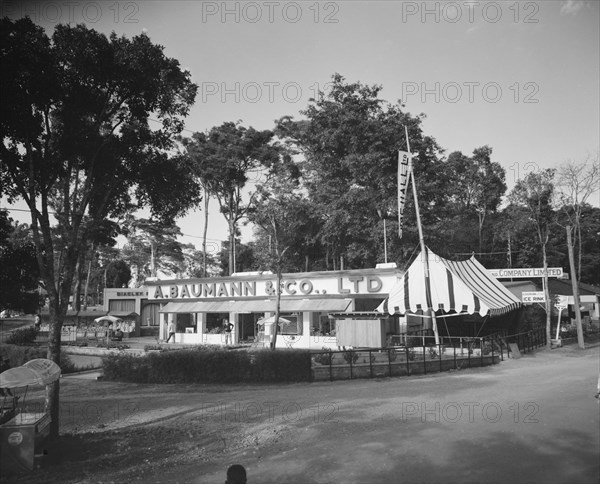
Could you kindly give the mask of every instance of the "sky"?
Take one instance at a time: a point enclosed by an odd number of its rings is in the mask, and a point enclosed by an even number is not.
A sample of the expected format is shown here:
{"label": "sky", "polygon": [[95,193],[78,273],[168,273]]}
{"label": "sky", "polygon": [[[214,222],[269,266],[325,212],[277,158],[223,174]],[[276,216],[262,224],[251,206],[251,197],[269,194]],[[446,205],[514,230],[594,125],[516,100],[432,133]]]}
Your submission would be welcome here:
{"label": "sky", "polygon": [[[15,19],[28,15],[51,34],[55,23],[82,23],[101,32],[133,36],[145,31],[152,41],[163,46],[167,56],[177,58],[199,87],[197,99],[186,121],[185,136],[232,120],[257,129],[272,129],[275,120],[287,114],[301,120],[301,112],[318,90],[325,90],[334,72],[343,75],[347,81],[382,85],[381,98],[393,103],[402,100],[408,113],[427,115],[423,125],[424,133],[435,138],[448,154],[457,150],[469,155],[476,148],[487,144],[493,148],[492,160],[505,167],[508,187],[531,171],[556,167],[569,160],[580,161],[598,152],[600,141],[600,18],[598,1],[459,1],[455,2],[385,1],[255,1],[245,2],[199,1],[61,1],[51,2],[2,1],[2,15]],[[177,221],[185,235],[182,240],[200,247],[204,221],[203,213],[195,212]],[[210,202],[209,250],[219,250],[219,241],[227,238],[227,227],[215,201]],[[25,212],[12,211],[10,216],[23,222],[31,222]],[[248,227],[242,231],[246,241],[251,232]],[[590,203],[600,206],[598,195]]]}

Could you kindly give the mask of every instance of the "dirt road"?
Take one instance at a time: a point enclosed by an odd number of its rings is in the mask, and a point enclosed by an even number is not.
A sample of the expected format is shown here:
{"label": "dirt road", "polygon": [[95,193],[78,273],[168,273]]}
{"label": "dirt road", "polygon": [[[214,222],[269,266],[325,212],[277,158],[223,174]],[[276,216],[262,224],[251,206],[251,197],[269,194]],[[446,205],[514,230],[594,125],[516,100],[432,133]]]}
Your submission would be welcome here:
{"label": "dirt road", "polygon": [[61,427],[66,435],[60,444],[48,448],[48,455],[39,470],[17,480],[21,483],[56,482],[98,483],[102,482],[223,483],[226,469],[231,463],[241,463],[248,469],[249,483],[318,483],[469,482],[502,483],[595,483],[599,481],[600,434],[599,401],[594,398],[599,375],[599,347],[580,352],[572,348],[545,351],[490,367],[417,377],[285,385],[226,386],[208,385],[132,385],[73,378],[62,378]]}

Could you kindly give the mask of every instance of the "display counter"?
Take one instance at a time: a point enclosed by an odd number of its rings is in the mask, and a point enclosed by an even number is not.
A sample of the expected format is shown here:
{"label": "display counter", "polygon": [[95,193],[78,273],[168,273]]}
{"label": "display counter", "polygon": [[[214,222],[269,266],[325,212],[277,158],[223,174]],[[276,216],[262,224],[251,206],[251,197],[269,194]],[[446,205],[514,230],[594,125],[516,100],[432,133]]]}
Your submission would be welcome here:
{"label": "display counter", "polygon": [[41,450],[41,446],[43,442],[49,435],[50,425],[51,420],[49,415],[37,413],[20,413],[4,424],[0,425],[0,460],[3,470],[12,471],[33,470],[35,454]]}

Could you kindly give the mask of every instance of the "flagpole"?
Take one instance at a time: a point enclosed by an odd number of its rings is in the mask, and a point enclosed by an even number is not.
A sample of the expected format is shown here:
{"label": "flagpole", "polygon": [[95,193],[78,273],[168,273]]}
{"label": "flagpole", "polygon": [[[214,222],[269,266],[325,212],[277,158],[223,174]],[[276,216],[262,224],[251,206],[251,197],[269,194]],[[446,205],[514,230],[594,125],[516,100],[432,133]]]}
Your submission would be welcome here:
{"label": "flagpole", "polygon": [[428,306],[428,310],[432,319],[432,323],[436,345],[439,345],[439,337],[435,312],[433,308],[431,293],[429,268],[428,255],[427,249],[425,245],[422,227],[415,179],[413,171],[412,156],[410,148],[407,126],[404,125],[407,145],[407,149],[410,159],[409,172],[408,176],[412,179],[412,186],[415,208],[418,231],[422,257],[424,257],[424,269],[425,281],[426,297]]}

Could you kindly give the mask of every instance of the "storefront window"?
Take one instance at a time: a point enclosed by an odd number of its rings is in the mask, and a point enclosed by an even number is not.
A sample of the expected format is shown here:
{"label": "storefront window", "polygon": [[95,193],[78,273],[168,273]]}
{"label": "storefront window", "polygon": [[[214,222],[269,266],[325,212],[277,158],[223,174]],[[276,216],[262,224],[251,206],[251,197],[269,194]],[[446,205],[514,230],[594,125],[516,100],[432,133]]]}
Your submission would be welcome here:
{"label": "storefront window", "polygon": [[331,336],[335,335],[335,319],[329,317],[327,313],[319,312],[314,314],[314,319],[313,325],[311,329],[311,335],[316,336]]}
{"label": "storefront window", "polygon": [[229,313],[206,313],[206,333],[213,334],[219,334],[224,333],[223,320],[225,319],[229,320]]}
{"label": "storefront window", "polygon": [[187,332],[187,328],[195,326],[193,315],[190,313],[177,313],[176,327],[176,332],[181,333]]}
{"label": "storefront window", "polygon": [[282,313],[279,317],[286,320],[290,323],[284,323],[280,324],[279,329],[280,334],[287,335],[302,335],[302,315],[298,313]]}

